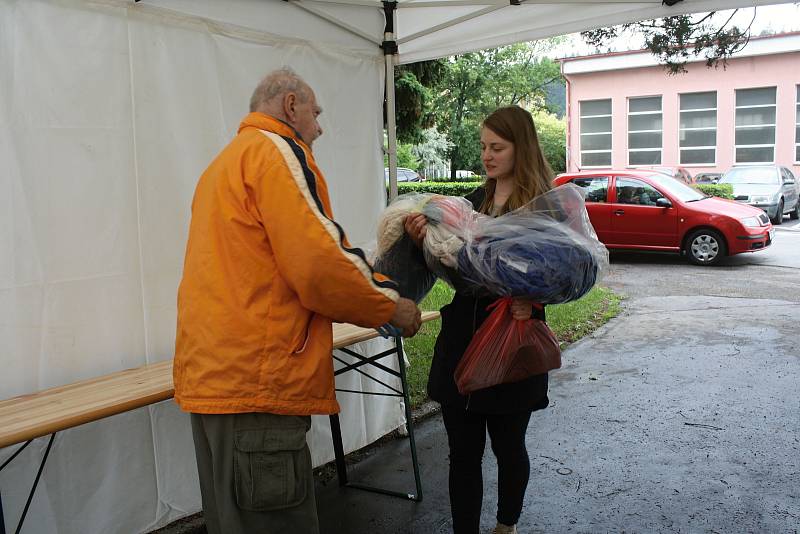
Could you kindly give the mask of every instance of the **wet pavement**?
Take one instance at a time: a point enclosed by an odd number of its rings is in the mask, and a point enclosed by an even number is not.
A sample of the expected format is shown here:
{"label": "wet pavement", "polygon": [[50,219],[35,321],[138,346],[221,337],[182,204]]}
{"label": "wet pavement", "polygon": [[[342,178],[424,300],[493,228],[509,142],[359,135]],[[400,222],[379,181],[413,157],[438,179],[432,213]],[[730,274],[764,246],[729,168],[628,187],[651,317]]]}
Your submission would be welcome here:
{"label": "wet pavement", "polygon": [[[784,301],[710,297],[647,297],[630,302],[624,316],[565,352],[565,366],[553,375],[550,408],[534,415],[527,439],[531,460],[531,479],[519,532],[796,532],[800,525],[800,354],[797,304]],[[325,533],[366,533],[370,532],[429,533],[450,531],[446,476],[447,446],[439,417],[419,425],[417,437],[425,496],[420,504],[333,486],[318,488],[319,511]],[[398,489],[411,488],[413,483],[406,444],[397,441],[351,469],[351,478]],[[483,526],[489,531],[496,502],[496,470],[492,455],[486,454],[484,471],[485,497]]]}
{"label": "wet pavement", "polygon": [[[621,316],[564,352],[564,367],[551,375],[551,407],[533,415],[527,437],[531,460],[531,479],[519,528],[520,533],[691,532],[725,533],[744,532],[793,533],[800,531],[800,249],[800,229],[787,221],[776,234],[775,245],[764,252],[732,257],[716,268],[690,266],[679,256],[615,253],[605,284],[628,296]],[[441,419],[437,416],[416,426],[424,493],[421,504],[338,486],[335,480],[317,486],[322,533],[451,533],[447,486],[447,445]],[[350,479],[400,490],[413,490],[413,474],[406,440],[387,444],[350,469]],[[496,506],[496,466],[488,446],[484,461],[483,531],[492,531]]]}
{"label": "wet pavement", "polygon": [[[773,247],[761,252],[728,258],[718,267],[693,267],[676,255],[615,253],[604,284],[627,296],[622,315],[563,352],[564,367],[551,374],[551,407],[534,415],[526,438],[531,460],[531,476],[519,533],[740,533],[798,533],[800,527],[800,224],[788,220],[778,229]],[[451,533],[447,483],[447,443],[440,416],[433,416],[415,426],[424,495],[420,503],[338,486],[334,476],[321,477],[316,486],[322,534]],[[401,491],[413,491],[414,483],[408,440],[396,440],[374,449],[349,469],[350,480]],[[488,446],[484,461],[484,499],[482,532],[490,532],[495,523],[497,469]],[[180,532],[201,532],[197,527]]]}

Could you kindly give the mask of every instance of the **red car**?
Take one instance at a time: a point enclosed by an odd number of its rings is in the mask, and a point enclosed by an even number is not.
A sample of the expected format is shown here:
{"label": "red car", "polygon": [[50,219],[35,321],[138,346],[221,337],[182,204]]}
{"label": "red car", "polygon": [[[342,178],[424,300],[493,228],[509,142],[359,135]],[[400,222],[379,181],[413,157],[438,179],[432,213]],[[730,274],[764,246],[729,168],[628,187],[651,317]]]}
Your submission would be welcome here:
{"label": "red car", "polygon": [[771,244],[774,232],[771,222],[763,210],[729,200],[706,196],[697,190],[662,173],[642,170],[624,171],[586,171],[558,176],[555,180],[556,185],[572,183],[585,189],[587,211],[600,241],[610,249],[631,249],[685,253],[690,262],[700,265],[713,265],[725,256],[762,250]]}

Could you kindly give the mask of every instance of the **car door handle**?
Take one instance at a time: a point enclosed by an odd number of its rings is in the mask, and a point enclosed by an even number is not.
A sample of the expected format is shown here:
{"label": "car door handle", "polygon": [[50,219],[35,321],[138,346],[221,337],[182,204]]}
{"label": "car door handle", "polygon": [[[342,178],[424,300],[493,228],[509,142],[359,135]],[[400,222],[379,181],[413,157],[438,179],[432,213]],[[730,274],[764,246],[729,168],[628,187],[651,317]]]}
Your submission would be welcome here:
{"label": "car door handle", "polygon": [[613,212],[616,216],[624,215],[624,210],[620,209],[618,209]]}

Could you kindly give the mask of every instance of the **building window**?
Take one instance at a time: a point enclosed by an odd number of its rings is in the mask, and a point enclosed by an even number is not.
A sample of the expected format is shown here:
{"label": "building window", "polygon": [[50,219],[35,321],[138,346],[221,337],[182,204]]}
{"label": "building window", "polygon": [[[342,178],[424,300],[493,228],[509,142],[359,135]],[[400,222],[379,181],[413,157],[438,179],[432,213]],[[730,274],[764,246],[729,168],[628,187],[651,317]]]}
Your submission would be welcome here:
{"label": "building window", "polygon": [[776,111],[776,87],[745,89],[736,90],[735,143],[735,163],[774,163]]}
{"label": "building window", "polygon": [[653,165],[660,165],[662,158],[662,96],[651,97],[631,98],[628,101],[628,166]]}
{"label": "building window", "polygon": [[716,158],[717,97],[715,92],[705,92],[701,93],[680,94],[680,114],[679,135],[680,161],[681,165],[715,164]]}
{"label": "building window", "polygon": [[795,142],[795,163],[800,164],[800,84],[796,88],[796,133]]}
{"label": "building window", "polygon": [[581,167],[611,167],[612,135],[612,106],[610,98],[602,100],[580,101],[580,141]]}

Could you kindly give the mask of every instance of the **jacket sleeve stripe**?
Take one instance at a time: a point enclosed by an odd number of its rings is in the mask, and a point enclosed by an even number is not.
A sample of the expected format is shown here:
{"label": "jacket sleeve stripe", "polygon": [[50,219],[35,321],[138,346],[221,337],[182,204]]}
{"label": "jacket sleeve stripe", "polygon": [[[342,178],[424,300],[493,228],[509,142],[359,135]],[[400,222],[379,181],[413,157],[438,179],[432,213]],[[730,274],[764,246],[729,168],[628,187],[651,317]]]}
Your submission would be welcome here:
{"label": "jacket sleeve stripe", "polygon": [[356,248],[352,248],[344,246],[344,232],[340,225],[326,215],[323,206],[316,189],[316,178],[314,173],[307,164],[304,151],[293,139],[262,130],[262,133],[272,141],[281,153],[293,177],[298,188],[303,195],[311,210],[346,257],[378,291],[395,302],[398,298],[397,284],[390,280],[381,281],[375,277],[373,269],[367,261],[363,250]]}

